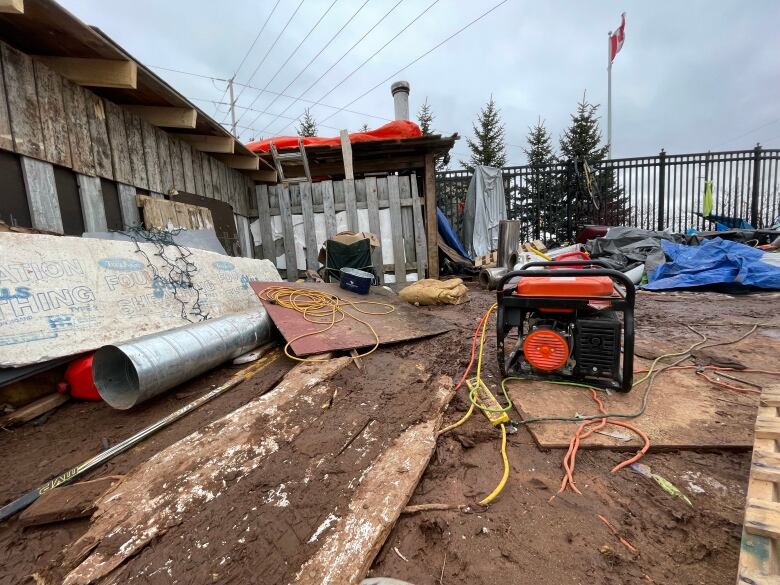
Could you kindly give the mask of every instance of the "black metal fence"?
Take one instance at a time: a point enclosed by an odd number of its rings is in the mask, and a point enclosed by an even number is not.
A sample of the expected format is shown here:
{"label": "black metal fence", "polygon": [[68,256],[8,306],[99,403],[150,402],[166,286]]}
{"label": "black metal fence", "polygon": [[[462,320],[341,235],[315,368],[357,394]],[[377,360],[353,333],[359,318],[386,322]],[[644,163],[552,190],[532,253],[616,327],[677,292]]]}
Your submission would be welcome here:
{"label": "black metal fence", "polygon": [[[715,222],[702,216],[706,180],[712,181],[714,205],[711,216],[744,220],[757,228],[769,227],[780,214],[780,189],[778,172],[779,150],[764,149],[758,146],[753,150],[697,153],[670,155],[662,151],[655,156],[614,159],[594,164],[592,170],[594,188],[588,189],[582,166],[568,161],[542,167],[523,166],[505,167],[503,173],[508,217],[522,221],[523,237],[558,242],[572,240],[578,228],[585,224],[623,225],[649,229],[684,231],[691,227],[700,230],[715,230]],[[437,202],[457,232],[461,233],[464,204],[472,173],[466,169],[437,173]]]}

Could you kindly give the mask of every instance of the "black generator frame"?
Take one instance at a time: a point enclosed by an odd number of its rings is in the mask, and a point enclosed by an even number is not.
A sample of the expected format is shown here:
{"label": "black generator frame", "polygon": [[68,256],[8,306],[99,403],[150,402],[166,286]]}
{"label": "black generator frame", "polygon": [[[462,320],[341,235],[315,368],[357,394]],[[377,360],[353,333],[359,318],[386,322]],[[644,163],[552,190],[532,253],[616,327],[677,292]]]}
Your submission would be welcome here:
{"label": "black generator frame", "polygon": [[[575,375],[522,373],[522,376],[535,379],[585,383],[597,387],[604,387],[626,393],[631,390],[633,382],[634,346],[635,341],[634,326],[634,315],[636,292],[635,284],[623,273],[610,268],[603,262],[598,260],[572,261],[532,262],[524,265],[522,269],[506,273],[499,281],[497,289],[497,354],[499,368],[502,378],[508,377],[504,342],[509,333],[516,327],[522,340],[525,335],[526,316],[532,311],[545,308],[558,309],[562,308],[578,310],[585,309],[592,300],[605,301],[609,303],[609,310],[623,313],[623,359],[622,370],[617,381],[591,381]],[[515,286],[505,288],[508,281],[515,278],[554,277],[576,277],[580,276],[607,276],[625,286],[625,295],[589,297],[576,297],[520,296],[515,294]],[[528,270],[535,267],[554,268],[563,268],[554,270]]]}

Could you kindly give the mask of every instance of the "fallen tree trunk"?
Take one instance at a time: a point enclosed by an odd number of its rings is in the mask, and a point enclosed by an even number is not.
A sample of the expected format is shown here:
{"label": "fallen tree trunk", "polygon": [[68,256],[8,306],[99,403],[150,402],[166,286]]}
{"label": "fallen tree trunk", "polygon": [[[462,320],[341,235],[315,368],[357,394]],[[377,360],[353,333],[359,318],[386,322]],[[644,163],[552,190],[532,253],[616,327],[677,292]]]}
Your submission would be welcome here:
{"label": "fallen tree trunk", "polygon": [[[65,585],[86,585],[105,577],[143,549],[151,540],[162,536],[193,510],[219,497],[224,489],[256,468],[264,458],[277,451],[280,445],[290,442],[305,426],[306,420],[294,419],[290,403],[305,392],[308,400],[327,401],[329,389],[323,382],[348,365],[353,359],[346,357],[315,364],[300,364],[290,371],[275,389],[179,441],[154,456],[126,476],[125,480],[104,495],[98,503],[91,527],[66,553],[66,564],[73,567],[64,580]],[[265,431],[259,443],[254,430],[260,424]]]}

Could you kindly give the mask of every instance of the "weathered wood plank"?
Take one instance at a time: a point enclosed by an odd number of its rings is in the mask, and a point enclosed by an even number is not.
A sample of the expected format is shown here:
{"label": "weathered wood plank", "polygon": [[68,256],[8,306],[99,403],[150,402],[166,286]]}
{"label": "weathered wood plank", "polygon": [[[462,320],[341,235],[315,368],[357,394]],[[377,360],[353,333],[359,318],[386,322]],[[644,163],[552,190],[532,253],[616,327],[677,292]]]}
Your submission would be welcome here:
{"label": "weathered wood plank", "polygon": [[228,175],[229,170],[221,161],[217,161],[217,167],[220,175],[222,198],[223,196],[223,201],[231,205],[235,210],[235,206],[231,199],[230,184],[229,186]]}
{"label": "weathered wood plank", "polygon": [[[84,89],[67,80],[63,80],[63,96],[71,157],[71,163],[74,171],[88,175],[96,175],[93,149],[87,112],[87,97]],[[2,126],[0,115],[0,127]]]}
{"label": "weathered wood plank", "polygon": [[125,110],[124,115],[130,161],[130,165],[132,174],[132,184],[140,188],[145,189],[149,189],[147,168],[145,158],[143,138],[141,126],[141,119],[137,116]]}
{"label": "weathered wood plank", "polygon": [[63,234],[63,227],[56,187],[53,167],[50,163],[27,157],[22,155],[21,160],[23,178],[29,206],[33,228]]}
{"label": "weathered wood plank", "polygon": [[342,156],[344,164],[344,171],[346,180],[354,180],[353,161],[352,150],[348,132],[347,130],[340,130],[340,140],[342,151]]}
{"label": "weathered wood plank", "polygon": [[347,214],[347,218],[348,230],[357,232],[359,229],[357,209],[355,185],[354,179],[348,179],[343,182],[344,186],[345,206]]}
{"label": "weathered wood plank", "polygon": [[[412,262],[416,262],[416,254],[414,238],[414,233],[413,214],[411,206],[404,207],[402,206],[400,211],[401,215],[405,256],[406,263]],[[401,176],[399,179],[399,189],[401,199],[409,199],[411,196],[411,190],[409,176]]]}
{"label": "weathered wood plank", "polygon": [[121,108],[109,100],[104,100],[109,141],[111,150],[111,157],[114,176],[115,180],[129,184],[133,183],[133,175],[130,163],[130,155],[124,120],[123,112]]}
{"label": "weathered wood plank", "polygon": [[2,52],[4,81],[14,145],[14,150],[18,153],[41,159],[45,157],[45,150],[35,80],[33,61],[29,56],[3,43]]}
{"label": "weathered wood plank", "polygon": [[765,500],[749,499],[745,513],[744,528],[749,534],[764,536],[775,539],[780,538],[780,502]]}
{"label": "weathered wood plank", "polygon": [[93,151],[95,169],[95,173],[99,176],[113,180],[114,178],[111,149],[108,134],[105,109],[103,100],[91,92],[86,91],[85,95],[87,102],[87,114]]}
{"label": "weathered wood plank", "polygon": [[780,440],[780,417],[765,418],[760,416],[756,419],[755,432],[755,437],[758,438],[765,439]]}
{"label": "weathered wood plank", "polygon": [[387,177],[388,191],[388,196],[390,204],[390,217],[392,229],[393,254],[395,269],[395,283],[406,283],[405,259],[404,255],[405,251],[403,237],[403,228],[401,214],[399,183],[399,177],[396,175],[391,175]]}
{"label": "weathered wood plank", "polygon": [[56,488],[43,493],[36,501],[19,516],[19,521],[22,526],[35,526],[87,517],[91,516],[95,509],[95,504],[101,495],[121,480],[123,476],[108,476]]}
{"label": "weathered wood plank", "polygon": [[333,238],[337,232],[337,224],[335,206],[334,190],[332,181],[324,181],[320,183],[322,186],[322,192],[325,220],[326,238],[329,239]]}
{"label": "weathered wood plank", "polygon": [[222,192],[222,179],[218,161],[211,157],[207,157],[211,169],[212,187],[212,193],[208,195],[213,198],[222,201],[226,201]]}
{"label": "weathered wood plank", "polygon": [[425,219],[427,248],[428,256],[427,262],[428,274],[430,278],[439,278],[438,251],[438,227],[436,213],[435,159],[432,153],[425,156],[424,183]]}
{"label": "weathered wood plank", "polygon": [[180,141],[168,134],[169,150],[172,165],[173,185],[177,191],[186,191],[181,145]]}
{"label": "weathered wood plank", "polygon": [[260,228],[260,232],[263,258],[267,259],[276,264],[276,250],[272,228],[271,217],[268,211],[269,207],[269,189],[267,185],[258,185],[255,190]]}
{"label": "weathered wood plank", "polygon": [[137,192],[135,187],[117,182],[117,188],[122,219],[124,227],[141,226],[141,218],[136,196]]}
{"label": "weathered wood plank", "polygon": [[194,172],[193,157],[192,148],[190,144],[184,141],[179,141],[180,145],[182,159],[184,178],[184,191],[191,194],[196,194],[197,190]]}
{"label": "weathered wood plank", "polygon": [[216,199],[214,192],[214,183],[212,175],[212,168],[211,163],[212,159],[207,155],[201,152],[201,165],[203,177],[203,190],[202,195],[208,197]]}
{"label": "weathered wood plank", "polygon": [[54,164],[70,167],[72,166],[66,114],[63,97],[62,78],[55,72],[39,61],[34,61],[34,70],[42,130],[45,159]]}
{"label": "weathered wood plank", "polygon": [[155,127],[154,131],[157,145],[157,149],[159,160],[161,187],[161,192],[168,195],[174,187],[173,175],[168,137],[165,132]]}
{"label": "weathered wood plank", "polygon": [[298,270],[294,236],[294,232],[291,213],[289,212],[290,206],[290,193],[287,186],[281,184],[276,186],[276,190],[278,197],[281,213],[283,232],[286,267],[286,277],[288,281],[293,282],[298,279]]}
{"label": "weathered wood plank", "polygon": [[157,147],[157,140],[156,129],[146,121],[140,120],[143,145],[143,150],[145,163],[147,171],[148,187],[151,192],[162,192],[162,183],[160,169],[159,153]]}
{"label": "weathered wood plank", "polygon": [[13,136],[8,107],[8,99],[5,84],[3,71],[4,67],[0,48],[0,149],[12,151],[14,150]]}
{"label": "weathered wood plank", "polygon": [[319,263],[317,259],[318,254],[318,250],[315,226],[315,220],[313,211],[312,184],[308,182],[300,184],[300,196],[305,238],[305,245],[306,265],[307,269],[316,271],[319,267]]}
{"label": "weathered wood plank", "polygon": [[194,194],[203,195],[204,193],[204,183],[201,153],[198,150],[191,148],[193,177],[194,181]]}
{"label": "weathered wood plank", "polygon": [[68,395],[55,392],[32,402],[19,409],[0,418],[0,427],[9,427],[23,424],[32,420],[60,406],[69,400]]}
{"label": "weathered wood plank", "polygon": [[77,180],[84,224],[84,228],[86,232],[107,231],[108,227],[105,211],[100,178],[81,174],[77,174]]}
{"label": "weathered wood plank", "polygon": [[[378,192],[377,177],[367,177],[365,180],[366,196],[369,224],[369,231],[375,235],[381,244],[372,251],[372,262],[381,284],[384,284],[384,274],[382,254],[382,246],[381,227],[379,215]],[[386,185],[386,177],[381,179]]]}
{"label": "weathered wood plank", "polygon": [[425,227],[423,217],[421,197],[419,197],[416,176],[414,172],[410,177],[413,219],[414,225],[414,236],[417,265],[418,279],[425,278],[427,266],[427,251]]}

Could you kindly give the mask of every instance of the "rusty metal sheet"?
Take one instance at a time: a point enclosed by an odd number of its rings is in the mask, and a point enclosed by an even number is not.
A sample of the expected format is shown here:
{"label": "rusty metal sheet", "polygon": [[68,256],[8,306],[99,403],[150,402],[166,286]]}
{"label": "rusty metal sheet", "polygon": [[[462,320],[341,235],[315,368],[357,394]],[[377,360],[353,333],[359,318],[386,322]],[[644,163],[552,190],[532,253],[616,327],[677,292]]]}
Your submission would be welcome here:
{"label": "rusty metal sheet", "polygon": [[[437,335],[455,329],[454,324],[431,314],[425,310],[408,304],[393,293],[379,287],[372,287],[369,295],[360,295],[341,289],[337,284],[307,283],[284,283],[286,287],[328,292],[341,298],[357,301],[377,301],[393,305],[394,311],[385,315],[365,315],[348,308],[346,309],[368,323],[376,330],[381,345]],[[346,350],[373,346],[375,338],[367,326],[347,317],[322,334],[308,336],[292,343],[291,348],[294,353],[301,357],[329,351]],[[325,326],[306,321],[300,313],[263,300],[265,307],[274,323],[287,341],[309,332],[321,330]],[[280,286],[279,282],[251,282],[252,289],[257,293],[271,286]],[[366,310],[377,310],[367,306]]]}

